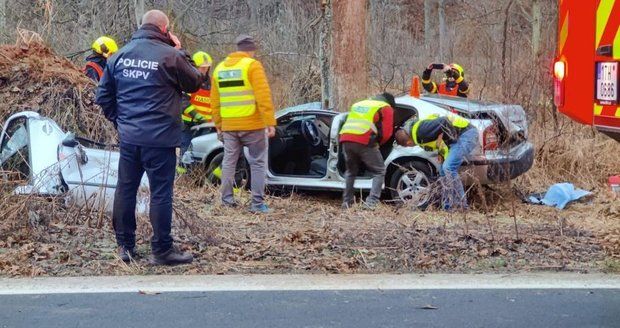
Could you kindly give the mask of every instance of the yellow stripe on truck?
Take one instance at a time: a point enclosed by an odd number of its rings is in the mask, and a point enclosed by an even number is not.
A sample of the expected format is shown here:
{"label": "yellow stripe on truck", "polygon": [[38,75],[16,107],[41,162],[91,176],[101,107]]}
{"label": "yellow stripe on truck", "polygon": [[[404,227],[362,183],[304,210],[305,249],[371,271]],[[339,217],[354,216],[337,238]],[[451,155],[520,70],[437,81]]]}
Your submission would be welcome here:
{"label": "yellow stripe on truck", "polygon": [[601,39],[606,27],[612,11],[614,4],[615,0],[601,0],[597,9],[596,30],[596,49],[600,46]]}
{"label": "yellow stripe on truck", "polygon": [[619,27],[616,33],[613,45],[613,57],[616,59],[620,59],[620,29]]}
{"label": "yellow stripe on truck", "polygon": [[617,109],[615,113],[615,116],[620,118],[620,107],[617,107]]}
{"label": "yellow stripe on truck", "polygon": [[595,103],[594,106],[594,115],[600,116],[602,112],[603,108],[604,107]]}
{"label": "yellow stripe on truck", "polygon": [[562,54],[564,46],[567,40],[568,35],[569,19],[569,14],[567,13],[565,17],[564,22],[561,29],[560,34],[559,53]]}

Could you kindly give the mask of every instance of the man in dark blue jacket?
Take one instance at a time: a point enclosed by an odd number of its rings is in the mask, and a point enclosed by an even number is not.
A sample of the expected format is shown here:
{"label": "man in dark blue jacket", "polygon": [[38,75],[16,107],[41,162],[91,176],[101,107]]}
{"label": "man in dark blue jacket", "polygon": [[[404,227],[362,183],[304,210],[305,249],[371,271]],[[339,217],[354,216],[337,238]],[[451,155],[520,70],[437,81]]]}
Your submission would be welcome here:
{"label": "man in dark blue jacket", "polygon": [[150,186],[150,219],[153,230],[151,242],[154,263],[168,265],[192,262],[192,255],[181,252],[174,248],[171,231],[173,187],[176,163],[176,149],[180,144],[182,130],[180,102],[183,92],[191,93],[197,91],[205,78],[194,66],[188,54],[182,50],[178,38],[168,31],[169,20],[162,11],[152,10],[143,15],[141,28],[133,34],[131,41],[107,61],[107,67],[99,85],[96,102],[101,106],[105,117],[114,123],[118,130],[120,141],[120,154],[118,180],[113,207],[113,223],[119,248],[119,258],[128,262],[134,255],[136,221],[135,217],[136,195],[142,176],[146,172]]}

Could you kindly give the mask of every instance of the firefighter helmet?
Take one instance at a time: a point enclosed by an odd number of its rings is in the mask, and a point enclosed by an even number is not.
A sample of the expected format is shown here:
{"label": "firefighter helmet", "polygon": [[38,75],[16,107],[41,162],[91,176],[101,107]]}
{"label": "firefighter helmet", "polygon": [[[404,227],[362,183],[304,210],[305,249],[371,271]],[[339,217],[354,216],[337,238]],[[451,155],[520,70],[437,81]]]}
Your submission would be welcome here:
{"label": "firefighter helmet", "polygon": [[192,57],[196,67],[200,67],[206,65],[211,66],[212,62],[212,60],[211,56],[207,53],[203,51],[199,51],[195,53],[194,53]]}
{"label": "firefighter helmet", "polygon": [[456,63],[453,63],[449,65],[450,70],[452,70],[458,72],[459,77],[464,77],[465,74],[463,69],[460,65]]}
{"label": "firefighter helmet", "polygon": [[94,41],[91,47],[92,47],[93,51],[104,56],[106,59],[113,54],[118,51],[118,47],[116,43],[112,38],[105,36],[101,36]]}

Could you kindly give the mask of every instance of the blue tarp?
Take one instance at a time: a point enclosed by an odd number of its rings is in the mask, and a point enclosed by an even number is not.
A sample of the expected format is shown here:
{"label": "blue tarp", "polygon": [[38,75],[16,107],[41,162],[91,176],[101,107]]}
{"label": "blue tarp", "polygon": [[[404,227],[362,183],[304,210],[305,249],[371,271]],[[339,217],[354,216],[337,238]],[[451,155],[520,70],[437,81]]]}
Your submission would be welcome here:
{"label": "blue tarp", "polygon": [[580,189],[576,189],[573,184],[569,183],[559,183],[551,186],[547,192],[545,193],[544,197],[540,198],[535,195],[529,196],[528,200],[532,203],[537,204],[543,204],[549,206],[553,206],[559,209],[564,209],[568,203],[579,199],[583,197],[591,194],[591,192],[584,190]]}

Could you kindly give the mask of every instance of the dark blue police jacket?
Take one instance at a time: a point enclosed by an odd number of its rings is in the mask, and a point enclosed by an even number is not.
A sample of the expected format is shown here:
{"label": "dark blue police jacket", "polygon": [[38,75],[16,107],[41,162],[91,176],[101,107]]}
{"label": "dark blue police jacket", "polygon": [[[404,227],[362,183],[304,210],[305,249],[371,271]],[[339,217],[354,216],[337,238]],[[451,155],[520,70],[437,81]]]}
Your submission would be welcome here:
{"label": "dark blue police jacket", "polygon": [[146,24],[134,33],[130,42],[108,59],[105,70],[97,91],[96,103],[100,105],[106,118],[113,122],[117,127],[121,142],[139,146],[160,147],[176,147],[180,145],[182,129],[180,100],[183,92],[193,93],[198,90],[203,81],[203,76],[194,66],[189,55],[185,52],[174,48],[168,35],[163,33],[154,25]]}

